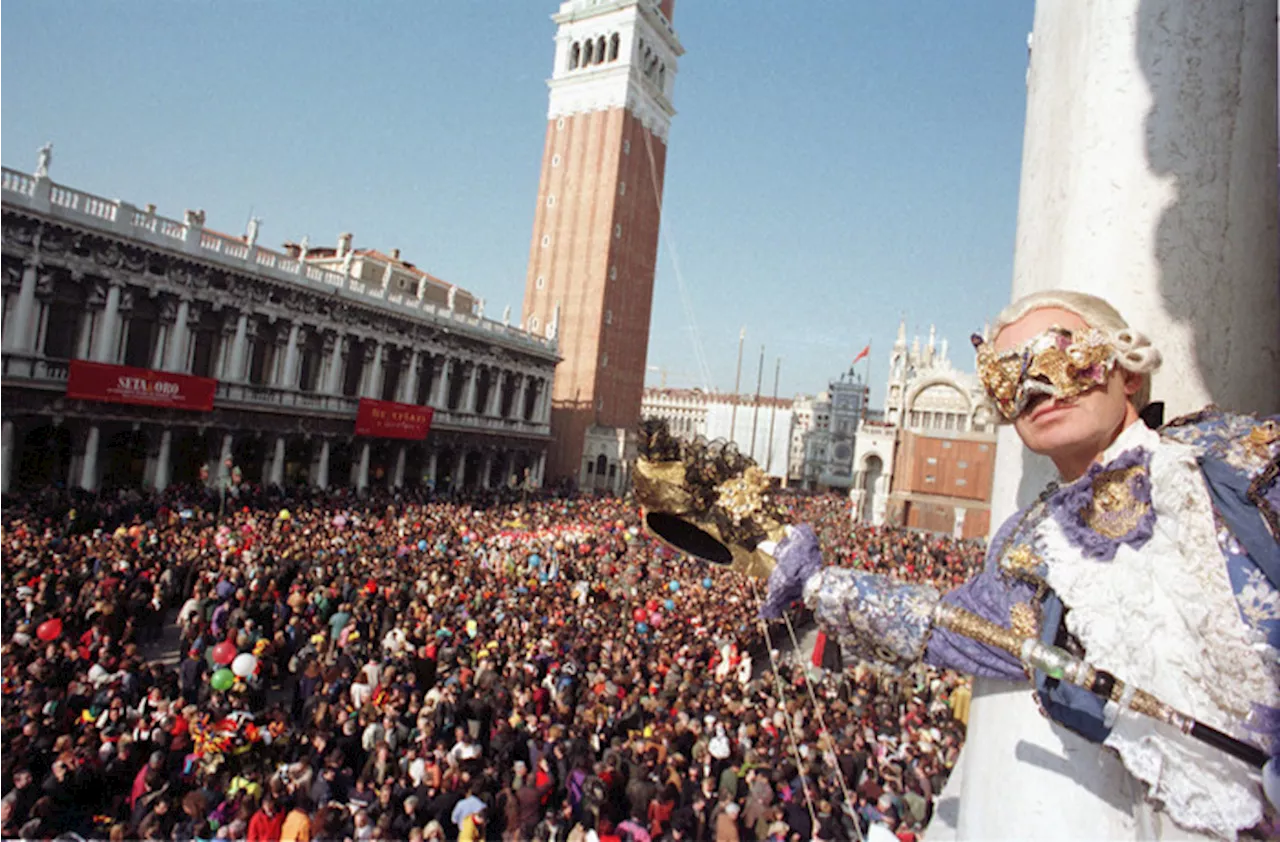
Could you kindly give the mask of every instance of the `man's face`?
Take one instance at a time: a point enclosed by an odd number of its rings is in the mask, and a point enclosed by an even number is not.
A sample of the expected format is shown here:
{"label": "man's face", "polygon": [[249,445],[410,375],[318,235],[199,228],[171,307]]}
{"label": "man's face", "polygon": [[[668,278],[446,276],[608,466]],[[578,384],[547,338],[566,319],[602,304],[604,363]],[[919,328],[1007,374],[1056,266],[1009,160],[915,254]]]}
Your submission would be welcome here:
{"label": "man's face", "polygon": [[[1141,386],[1141,378],[1127,374],[1117,367],[1110,372],[1104,384],[1067,399],[1040,395],[1033,397],[1014,421],[1015,429],[1028,449],[1056,460],[1092,450],[1094,455],[1101,453],[1120,430],[1126,417],[1129,399]],[[1056,326],[1072,330],[1085,330],[1089,325],[1078,315],[1059,308],[1042,308],[1030,312],[1001,330],[993,342],[998,353],[1007,353],[1050,328]]]}
{"label": "man's face", "polygon": [[32,781],[32,776],[30,772],[25,770],[21,770],[14,775],[14,786],[20,789],[29,786]]}

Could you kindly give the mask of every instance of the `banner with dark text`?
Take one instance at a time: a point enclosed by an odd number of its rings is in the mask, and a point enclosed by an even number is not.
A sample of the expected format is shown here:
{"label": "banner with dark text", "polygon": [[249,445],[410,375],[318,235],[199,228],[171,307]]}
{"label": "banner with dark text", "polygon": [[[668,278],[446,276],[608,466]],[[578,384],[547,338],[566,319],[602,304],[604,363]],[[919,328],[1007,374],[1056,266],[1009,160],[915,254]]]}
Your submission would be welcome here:
{"label": "banner with dark text", "polygon": [[426,439],[434,413],[431,407],[361,398],[358,405],[355,433],[359,436],[416,440]]}
{"label": "banner with dark text", "polygon": [[69,399],[161,407],[197,411],[210,411],[213,407],[217,383],[216,379],[73,359],[70,363],[66,394]]}

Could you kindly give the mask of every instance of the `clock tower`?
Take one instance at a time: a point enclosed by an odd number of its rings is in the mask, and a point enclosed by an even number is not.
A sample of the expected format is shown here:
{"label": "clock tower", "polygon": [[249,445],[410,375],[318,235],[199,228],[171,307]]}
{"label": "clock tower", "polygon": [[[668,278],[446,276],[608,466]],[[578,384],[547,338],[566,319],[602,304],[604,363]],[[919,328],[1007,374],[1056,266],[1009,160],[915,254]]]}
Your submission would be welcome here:
{"label": "clock tower", "polygon": [[671,22],[674,0],[566,0],[553,18],[558,26],[546,132],[522,315],[527,331],[556,338],[561,359],[555,375],[551,415],[552,442],[546,475],[551,482],[569,480],[584,488],[623,489],[641,412],[668,135],[674,111],[672,97],[678,58],[684,53]]}

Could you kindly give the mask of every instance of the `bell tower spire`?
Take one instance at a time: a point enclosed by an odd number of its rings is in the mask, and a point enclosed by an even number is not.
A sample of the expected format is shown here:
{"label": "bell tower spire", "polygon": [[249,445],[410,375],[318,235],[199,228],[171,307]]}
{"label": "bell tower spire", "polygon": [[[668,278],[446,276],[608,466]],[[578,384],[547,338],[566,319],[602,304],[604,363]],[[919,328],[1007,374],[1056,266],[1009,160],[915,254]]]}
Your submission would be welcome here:
{"label": "bell tower spire", "polygon": [[553,383],[548,477],[588,487],[621,489],[641,410],[668,138],[675,111],[672,102],[678,59],[684,53],[671,22],[673,0],[565,0],[552,19],[557,25],[546,134],[522,314],[527,330],[544,336],[553,323],[561,358]]}

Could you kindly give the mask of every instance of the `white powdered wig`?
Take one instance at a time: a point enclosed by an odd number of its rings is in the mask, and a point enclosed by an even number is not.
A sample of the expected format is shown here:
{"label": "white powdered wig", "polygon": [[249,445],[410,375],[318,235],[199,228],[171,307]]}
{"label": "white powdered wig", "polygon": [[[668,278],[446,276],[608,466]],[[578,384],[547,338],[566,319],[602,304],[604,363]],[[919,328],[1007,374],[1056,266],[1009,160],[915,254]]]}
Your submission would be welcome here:
{"label": "white powdered wig", "polygon": [[1102,298],[1082,292],[1066,290],[1045,290],[1028,294],[1007,306],[998,316],[992,330],[993,338],[1002,329],[1036,309],[1057,308],[1076,314],[1091,327],[1106,334],[1116,350],[1118,364],[1123,370],[1143,376],[1142,385],[1132,399],[1135,409],[1140,413],[1150,401],[1151,375],[1161,364],[1162,356],[1144,333],[1130,327],[1118,311]]}

